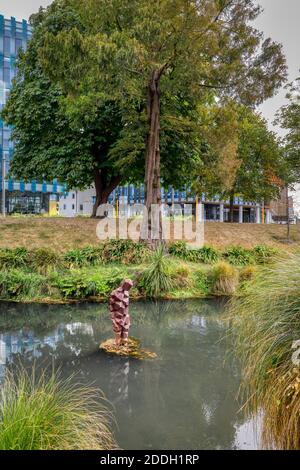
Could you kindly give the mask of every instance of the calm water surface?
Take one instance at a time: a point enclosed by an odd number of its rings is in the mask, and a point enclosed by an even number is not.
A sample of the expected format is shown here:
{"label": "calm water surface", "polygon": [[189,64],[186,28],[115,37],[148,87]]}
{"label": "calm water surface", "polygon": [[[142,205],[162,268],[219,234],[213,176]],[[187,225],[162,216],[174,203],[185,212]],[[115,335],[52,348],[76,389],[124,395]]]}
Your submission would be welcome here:
{"label": "calm water surface", "polygon": [[257,449],[254,430],[251,424],[247,423],[239,411],[240,403],[236,400],[240,381],[240,373],[238,361],[226,352],[226,343],[223,339],[227,332],[221,318],[224,306],[222,302],[209,301],[152,302],[131,303],[132,328],[131,335],[142,340],[143,346],[157,353],[158,359],[154,361],[145,361],[107,356],[98,349],[100,342],[112,336],[107,305],[48,306],[0,304],[0,380],[5,377],[6,368],[21,363],[30,368],[34,362],[38,368],[44,368],[53,363],[60,367],[64,376],[69,376],[75,372],[81,382],[99,386],[113,406],[117,425],[115,433],[119,445],[124,449],[240,449]]}

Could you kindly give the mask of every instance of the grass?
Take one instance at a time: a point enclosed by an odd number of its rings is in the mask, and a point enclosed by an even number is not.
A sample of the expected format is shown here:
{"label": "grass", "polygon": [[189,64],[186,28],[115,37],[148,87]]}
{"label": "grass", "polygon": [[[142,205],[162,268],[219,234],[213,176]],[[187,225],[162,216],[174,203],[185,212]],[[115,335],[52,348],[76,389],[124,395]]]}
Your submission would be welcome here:
{"label": "grass", "polygon": [[99,401],[99,393],[95,389],[72,384],[72,379],[62,381],[54,372],[48,379],[43,372],[38,380],[34,371],[30,374],[21,369],[15,375],[8,371],[3,385],[0,390],[0,450],[108,450],[115,449],[116,445],[110,429],[110,417],[106,409]]}
{"label": "grass", "polygon": [[211,290],[212,294],[218,296],[228,296],[233,295],[236,291],[238,286],[239,276],[238,271],[231,265],[225,261],[221,261],[213,267],[210,274]]}
{"label": "grass", "polygon": [[[0,217],[0,229],[1,233],[0,248],[16,248],[22,245],[28,249],[44,248],[46,244],[45,240],[51,239],[51,247],[54,251],[64,253],[72,249],[83,248],[87,246],[97,246],[99,242],[96,236],[96,228],[98,221],[87,218],[55,218],[29,217],[7,217],[4,219]],[[210,222],[205,224],[205,243],[218,249],[223,250],[228,246],[235,245],[239,245],[245,248],[252,248],[256,245],[267,245],[279,248],[282,248],[282,242],[286,237],[286,227],[282,225],[232,224],[222,224]],[[300,240],[300,225],[291,226],[291,239],[298,243]],[[284,248],[290,250],[294,250],[294,245]]]}
{"label": "grass", "polygon": [[235,347],[242,363],[243,371],[243,385],[245,408],[249,414],[254,416],[263,410],[262,443],[264,447],[289,450],[300,449],[300,372],[299,367],[293,364],[292,357],[293,352],[292,348],[293,342],[300,339],[300,254],[293,254],[284,259],[279,260],[275,265],[263,268],[249,285],[244,296],[233,300],[229,309],[235,340]]}
{"label": "grass", "polygon": [[159,298],[164,294],[171,291],[173,286],[169,262],[167,257],[164,252],[164,247],[158,247],[152,256],[150,263],[144,270],[138,282],[139,288],[145,293],[147,297],[154,298]]}

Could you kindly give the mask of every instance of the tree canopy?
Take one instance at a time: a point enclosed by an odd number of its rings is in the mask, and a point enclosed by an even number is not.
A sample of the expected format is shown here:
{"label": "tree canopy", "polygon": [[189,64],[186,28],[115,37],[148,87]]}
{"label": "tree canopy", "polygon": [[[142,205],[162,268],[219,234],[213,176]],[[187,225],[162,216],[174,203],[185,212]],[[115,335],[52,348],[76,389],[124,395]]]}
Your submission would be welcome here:
{"label": "tree canopy", "polygon": [[[46,11],[42,10],[31,19],[35,31],[28,50],[20,59],[19,74],[4,115],[7,121],[16,126],[17,149],[12,168],[16,173],[23,174],[35,164],[46,178],[52,171],[71,184],[82,187],[94,180],[97,188],[97,175],[106,188],[112,188],[107,181],[141,180],[143,172],[146,192],[146,205],[150,212],[151,204],[160,204],[160,181],[178,186],[190,181],[195,169],[207,166],[206,175],[208,182],[214,179],[213,165],[218,168],[224,184],[234,183],[239,164],[236,132],[237,120],[228,103],[232,101],[247,106],[255,106],[274,94],[286,78],[286,63],[280,45],[264,37],[252,24],[261,11],[253,0],[93,0],[55,0]],[[30,101],[33,115],[31,138],[37,145],[33,151],[26,136],[26,109]],[[210,112],[213,108],[218,109],[216,116]],[[51,144],[51,134],[57,134]],[[207,124],[212,116],[210,130]],[[39,108],[39,98],[44,105]],[[22,159],[26,164],[22,171]],[[106,182],[101,180],[106,173]]]}
{"label": "tree canopy", "polygon": [[284,139],[284,148],[286,157],[290,170],[290,184],[300,183],[300,77],[296,81],[288,86],[288,92],[287,97],[289,101],[287,105],[283,106],[278,113],[276,123],[280,125],[286,132],[286,135]]}

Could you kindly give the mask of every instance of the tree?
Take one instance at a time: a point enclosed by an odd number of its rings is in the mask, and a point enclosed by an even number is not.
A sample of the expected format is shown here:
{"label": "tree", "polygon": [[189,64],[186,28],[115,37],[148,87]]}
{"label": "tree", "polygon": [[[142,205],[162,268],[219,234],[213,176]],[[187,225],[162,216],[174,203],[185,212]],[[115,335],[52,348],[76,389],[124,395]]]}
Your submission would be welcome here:
{"label": "tree", "polygon": [[110,194],[121,181],[127,179],[127,172],[121,169],[116,170],[109,158],[109,151],[118,141],[122,127],[121,115],[116,103],[107,101],[99,105],[96,101],[91,109],[81,103],[81,109],[72,110],[65,105],[65,96],[61,87],[47,78],[43,72],[37,59],[41,41],[46,31],[56,32],[76,27],[82,31],[82,26],[75,12],[69,7],[67,2],[56,2],[45,11],[41,9],[38,14],[31,17],[31,23],[34,29],[33,37],[26,52],[21,53],[18,60],[18,73],[2,115],[7,123],[14,126],[13,134],[16,144],[14,155],[11,164],[11,172],[15,177],[26,180],[32,179],[51,180],[57,177],[71,188],[84,189],[94,184],[96,189],[96,201],[93,211],[94,217],[100,204],[106,203]]}
{"label": "tree", "polygon": [[[227,161],[229,165],[228,173],[231,177],[225,186],[221,176],[226,170],[222,169],[224,158],[215,158],[210,163],[209,159],[205,168],[197,168],[195,178],[195,186],[198,192],[204,192],[210,195],[219,194],[221,198],[230,200],[230,221],[233,222],[233,215],[234,197],[239,196],[248,201],[268,201],[277,197],[290,178],[290,169],[281,143],[275,134],[268,129],[268,124],[261,116],[245,106],[229,103],[225,109],[212,109],[212,114],[224,116],[222,118],[211,117],[218,125],[213,134],[213,138],[219,139],[225,132],[224,126],[228,127],[226,132],[231,132],[230,140],[232,144],[229,149]],[[222,139],[219,146],[224,149]],[[235,166],[233,171],[230,162]],[[208,134],[208,143],[211,140]],[[211,175],[208,180],[207,173]]]}
{"label": "tree", "polygon": [[281,108],[277,114],[276,123],[280,125],[286,132],[284,139],[284,149],[286,157],[291,173],[290,184],[300,183],[300,77],[293,83],[288,86],[287,98],[289,103]]}
{"label": "tree", "polygon": [[[83,3],[79,0],[68,0],[77,10],[88,34],[83,34],[76,28],[56,35],[47,34],[40,58],[44,69],[63,86],[70,97],[79,96],[91,89],[109,93],[127,113],[129,123],[141,123],[146,144],[145,155],[145,173],[146,205],[149,211],[152,204],[160,204],[161,156],[160,149],[164,107],[168,109],[169,116],[175,124],[178,113],[169,97],[180,95],[183,91],[192,103],[205,101],[209,93],[217,94],[220,99],[228,95],[244,103],[254,105],[271,96],[282,83],[286,75],[286,64],[280,46],[269,39],[263,41],[262,35],[249,24],[261,11],[252,0],[158,0],[150,2],[146,0],[88,0]],[[180,126],[178,122],[173,128],[175,133]],[[126,142],[129,134],[123,136]]]}

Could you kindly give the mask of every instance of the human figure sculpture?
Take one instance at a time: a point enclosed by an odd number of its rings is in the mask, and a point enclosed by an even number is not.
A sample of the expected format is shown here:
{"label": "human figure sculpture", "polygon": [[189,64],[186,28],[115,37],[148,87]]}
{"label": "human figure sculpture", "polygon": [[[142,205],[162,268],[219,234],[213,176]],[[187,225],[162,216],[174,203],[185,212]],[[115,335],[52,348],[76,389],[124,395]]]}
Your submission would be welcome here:
{"label": "human figure sculpture", "polygon": [[126,279],[121,283],[120,287],[114,290],[111,294],[109,302],[114,334],[115,334],[115,342],[118,347],[123,345],[127,346],[128,342],[129,330],[130,326],[129,303],[129,292],[133,285],[133,280]]}

